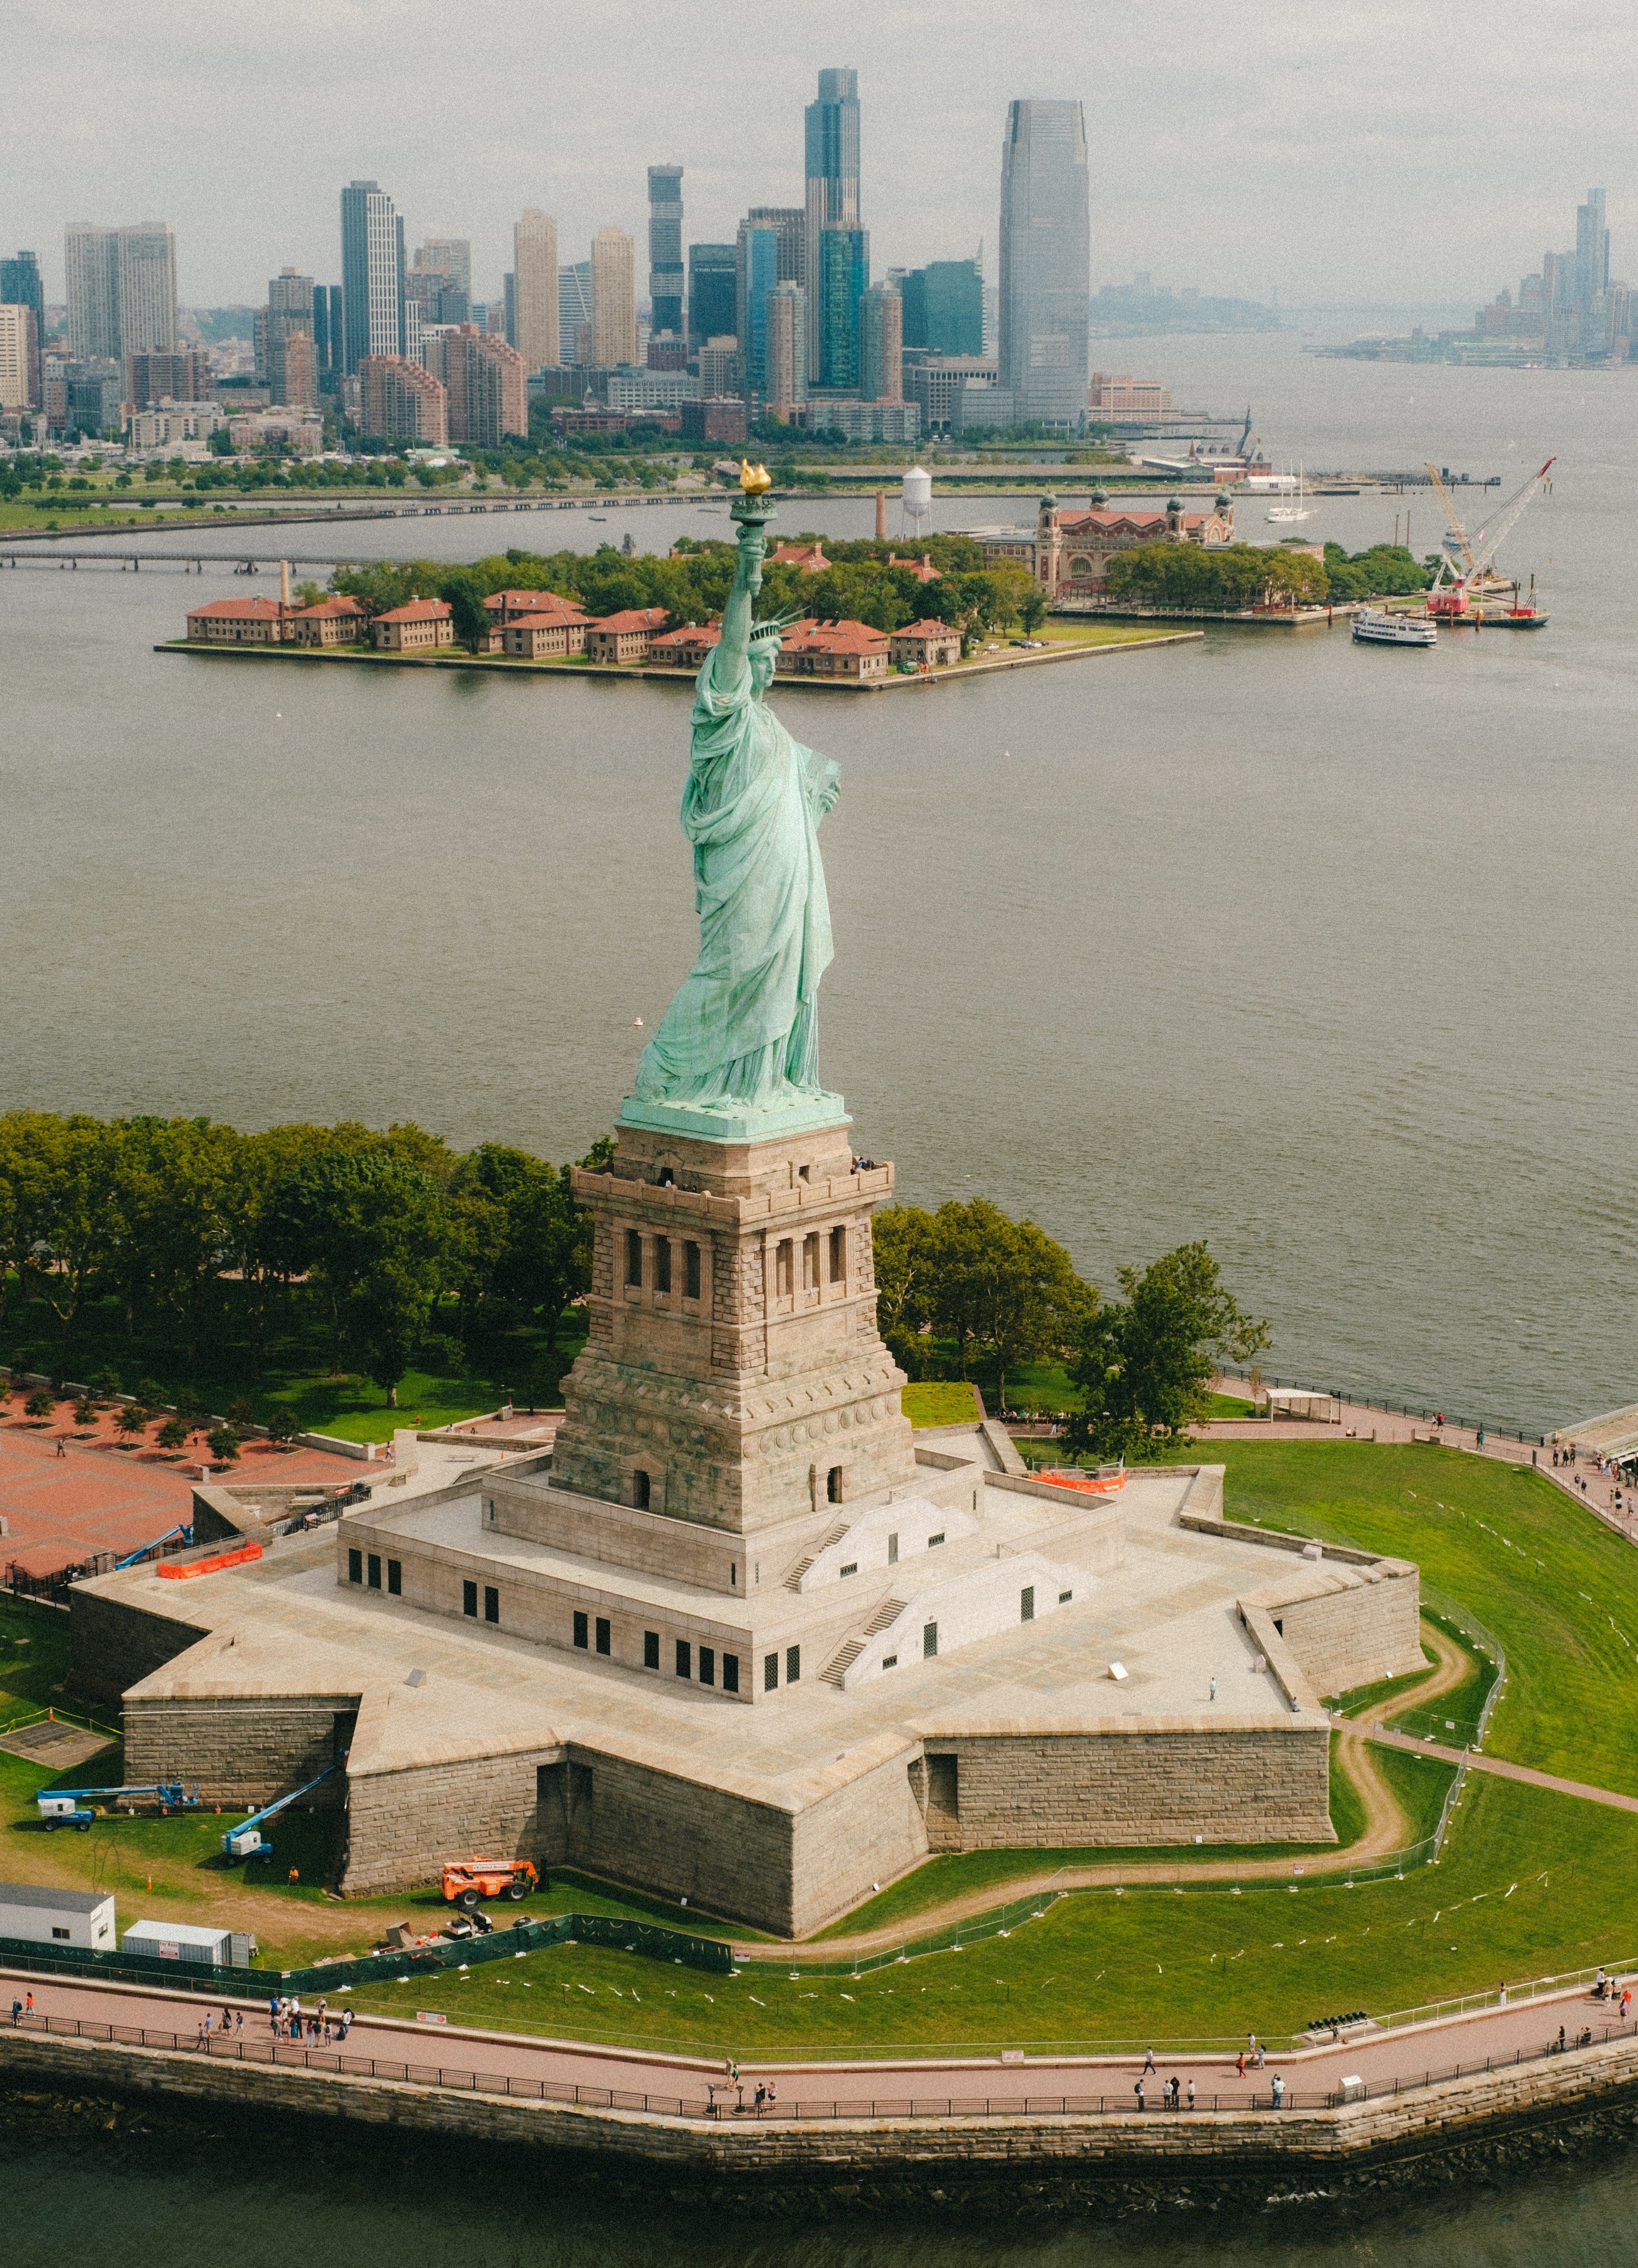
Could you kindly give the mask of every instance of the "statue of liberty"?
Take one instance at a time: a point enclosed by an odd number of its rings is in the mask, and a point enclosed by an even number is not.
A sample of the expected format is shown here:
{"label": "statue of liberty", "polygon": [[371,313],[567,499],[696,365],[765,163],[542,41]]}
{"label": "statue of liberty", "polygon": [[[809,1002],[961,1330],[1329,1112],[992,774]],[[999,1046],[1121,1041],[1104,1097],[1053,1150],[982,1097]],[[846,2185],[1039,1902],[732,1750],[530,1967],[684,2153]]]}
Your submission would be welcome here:
{"label": "statue of liberty", "polygon": [[745,466],[733,516],[740,524],[735,575],[724,609],[720,639],[699,669],[691,720],[691,761],[681,805],[681,824],[693,848],[700,954],[643,1054],[623,1119],[651,1125],[732,1121],[739,1131],[758,1121],[775,1130],[841,1117],[842,1103],[819,1088],[816,1067],[818,984],[832,957],[831,927],[816,828],[839,795],[839,767],[797,743],[764,703],[790,615],[752,621],[771,518],[766,471]]}

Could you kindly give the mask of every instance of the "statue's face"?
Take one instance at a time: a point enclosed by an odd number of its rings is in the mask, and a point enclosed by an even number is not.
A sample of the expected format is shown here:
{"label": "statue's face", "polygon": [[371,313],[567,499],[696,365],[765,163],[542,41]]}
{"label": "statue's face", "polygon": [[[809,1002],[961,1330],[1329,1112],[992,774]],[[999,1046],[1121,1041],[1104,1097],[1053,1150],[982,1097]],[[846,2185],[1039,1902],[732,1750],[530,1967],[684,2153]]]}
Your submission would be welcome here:
{"label": "statue's face", "polygon": [[776,649],[768,642],[759,642],[751,647],[750,664],[755,689],[758,696],[764,694],[775,674]]}

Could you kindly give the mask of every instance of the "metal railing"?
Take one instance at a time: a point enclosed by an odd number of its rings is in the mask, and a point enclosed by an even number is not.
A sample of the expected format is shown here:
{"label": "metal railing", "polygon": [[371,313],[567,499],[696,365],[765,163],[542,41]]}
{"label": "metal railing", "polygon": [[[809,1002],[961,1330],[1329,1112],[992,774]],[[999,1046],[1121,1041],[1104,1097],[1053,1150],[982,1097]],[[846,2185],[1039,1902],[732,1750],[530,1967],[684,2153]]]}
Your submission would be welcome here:
{"label": "metal railing", "polygon": [[1488,2074],[1618,2039],[1638,2038],[1638,2023],[1590,2028],[1532,2051],[1432,2067],[1372,2083],[1319,2089],[1268,2086],[1199,2092],[1188,2101],[1185,2083],[1175,2102],[1139,2082],[1112,2093],[944,2095],[911,2094],[852,2099],[836,2095],[746,2105],[742,2083],[731,2107],[716,2100],[729,2083],[712,2083],[705,2100],[653,2091],[623,2090],[361,2054],[234,2035],[182,2034],[153,2027],[118,2025],[35,2013],[12,2017],[13,2029],[27,2033],[203,2055],[218,2062],[256,2065],[461,2092],[717,2123],[725,2116],[799,2121],[1111,2117],[1176,2117],[1226,2111],[1272,2113],[1334,2110],[1347,2103],[1376,2101],[1482,2073]]}
{"label": "metal railing", "polygon": [[[1465,1418],[1434,1409],[1381,1398],[1344,1388],[1329,1388],[1332,1399],[1353,1406],[1431,1422],[1442,1417],[1446,1426],[1457,1430],[1478,1430],[1519,1441],[1522,1445],[1546,1446],[1546,1435],[1496,1424],[1489,1418]],[[1265,1370],[1259,1373],[1262,1386],[1304,1391],[1295,1379],[1281,1379]],[[1250,1371],[1224,1360],[1217,1364],[1218,1374],[1249,1381]]]}

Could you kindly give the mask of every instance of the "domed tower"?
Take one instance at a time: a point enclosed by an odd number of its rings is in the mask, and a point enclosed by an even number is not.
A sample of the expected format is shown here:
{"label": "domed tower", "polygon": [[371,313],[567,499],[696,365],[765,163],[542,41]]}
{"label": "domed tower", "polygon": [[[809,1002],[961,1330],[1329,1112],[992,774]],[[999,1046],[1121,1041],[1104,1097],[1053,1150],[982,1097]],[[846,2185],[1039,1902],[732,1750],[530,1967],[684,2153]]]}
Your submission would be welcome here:
{"label": "domed tower", "polygon": [[1175,495],[1168,500],[1166,510],[1167,523],[1169,536],[1174,540],[1181,536],[1183,529],[1184,507],[1181,499]]}

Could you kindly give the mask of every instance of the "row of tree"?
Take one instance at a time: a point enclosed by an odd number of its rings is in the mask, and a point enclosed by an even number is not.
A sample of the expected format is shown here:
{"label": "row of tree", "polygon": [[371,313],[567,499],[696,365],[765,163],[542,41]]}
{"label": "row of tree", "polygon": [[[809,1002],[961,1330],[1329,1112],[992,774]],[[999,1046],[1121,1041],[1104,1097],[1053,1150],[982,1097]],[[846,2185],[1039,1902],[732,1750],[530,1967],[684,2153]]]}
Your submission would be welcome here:
{"label": "row of tree", "polygon": [[[504,1145],[485,1144],[463,1155],[410,1123],[379,1133],[359,1125],[290,1124],[247,1135],[207,1118],[111,1120],[15,1110],[0,1117],[0,1330],[15,1331],[24,1307],[55,1316],[64,1353],[85,1343],[92,1319],[114,1314],[129,1342],[173,1347],[189,1372],[224,1336],[244,1338],[252,1377],[259,1381],[274,1336],[317,1335],[334,1369],[350,1360],[396,1400],[396,1388],[431,1334],[465,1340],[522,1322],[542,1333],[542,1382],[556,1386],[557,1332],[564,1309],[589,1283],[590,1219],[571,1197],[570,1170]],[[606,1142],[586,1162],[606,1162]]]}
{"label": "row of tree", "polygon": [[1326,544],[1323,562],[1299,546],[1261,547],[1241,543],[1207,549],[1195,543],[1163,541],[1136,546],[1110,558],[1105,575],[1109,597],[1131,603],[1237,612],[1252,608],[1312,605],[1414,592],[1427,587],[1431,574],[1405,547],[1385,544],[1350,556],[1338,544]]}
{"label": "row of tree", "polygon": [[[355,596],[372,615],[424,597],[439,597],[451,606],[456,637],[475,646],[488,627],[483,600],[502,588],[538,589],[575,600],[594,618],[626,609],[664,608],[669,627],[719,616],[733,578],[736,547],[725,541],[685,542],[670,556],[627,555],[608,544],[589,554],[569,551],[546,556],[517,549],[457,568],[433,562],[380,562],[335,571],[330,589]],[[1019,619],[1032,627],[1045,606],[1028,571],[1007,564],[985,570],[977,543],[947,536],[928,543],[940,578],[924,584],[914,567],[888,563],[889,545],[866,541],[833,545],[830,570],[818,575],[788,563],[764,566],[761,612],[771,613],[798,606],[816,619],[856,619],[886,632],[919,618],[941,621],[970,636]]]}
{"label": "row of tree", "polygon": [[1066,1250],[1029,1219],[1014,1221],[986,1199],[927,1211],[905,1204],[884,1208],[875,1218],[874,1233],[880,1329],[890,1350],[912,1378],[925,1378],[951,1366],[965,1379],[977,1361],[992,1368],[1003,1408],[1008,1374],[1025,1363],[1061,1363],[1080,1407],[1073,1414],[1067,1440],[1071,1451],[1131,1462],[1149,1456],[1206,1417],[1216,1358],[1245,1362],[1271,1344],[1267,1322],[1244,1314],[1221,1281],[1220,1269],[1204,1243],[1185,1244],[1141,1270],[1124,1266],[1118,1273],[1123,1298],[1110,1300],[1079,1276]]}

